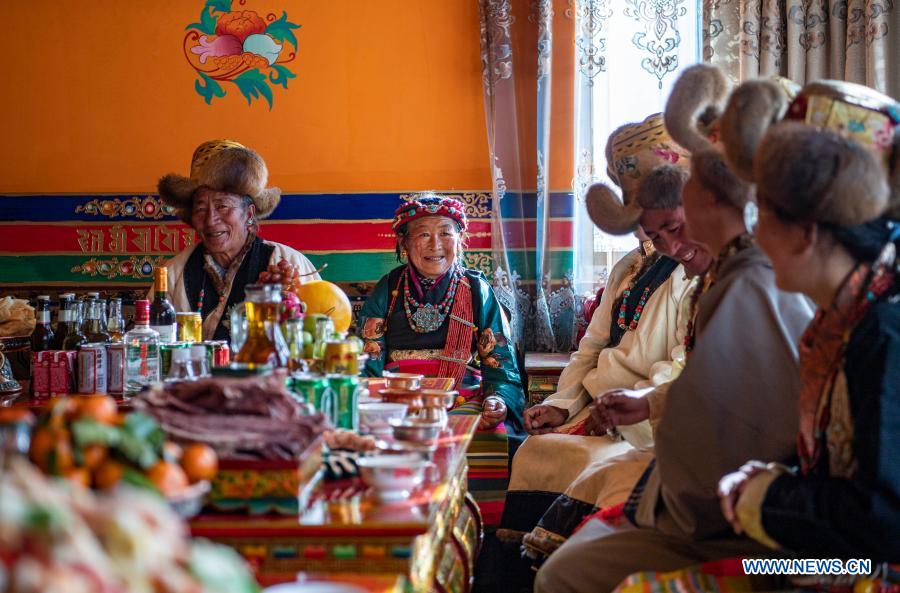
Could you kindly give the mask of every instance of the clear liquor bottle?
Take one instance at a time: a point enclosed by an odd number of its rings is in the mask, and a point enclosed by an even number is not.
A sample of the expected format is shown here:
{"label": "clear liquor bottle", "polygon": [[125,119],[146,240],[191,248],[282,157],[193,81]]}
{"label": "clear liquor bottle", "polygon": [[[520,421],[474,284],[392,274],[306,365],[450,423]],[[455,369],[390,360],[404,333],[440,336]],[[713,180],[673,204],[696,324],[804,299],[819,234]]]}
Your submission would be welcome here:
{"label": "clear liquor bottle", "polygon": [[32,352],[38,352],[51,349],[54,334],[51,323],[51,316],[50,297],[46,295],[37,296],[36,325],[31,337],[31,346]]}
{"label": "clear liquor bottle", "polygon": [[137,300],[135,304],[135,327],[124,335],[124,341],[126,346],[125,395],[134,395],[146,387],[160,380],[160,334],[149,326],[150,316],[149,311],[150,305],[148,300]]}

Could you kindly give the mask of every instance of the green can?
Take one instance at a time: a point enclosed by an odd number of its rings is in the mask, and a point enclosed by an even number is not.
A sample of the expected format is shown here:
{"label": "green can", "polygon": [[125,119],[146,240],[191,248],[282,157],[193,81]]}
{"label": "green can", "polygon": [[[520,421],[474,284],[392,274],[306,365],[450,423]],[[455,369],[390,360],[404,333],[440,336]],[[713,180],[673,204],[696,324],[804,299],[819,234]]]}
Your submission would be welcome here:
{"label": "green can", "polygon": [[172,351],[176,349],[184,349],[189,348],[190,344],[184,342],[160,343],[160,379],[165,380],[168,375],[171,366],[172,356]]}
{"label": "green can", "polygon": [[359,427],[358,410],[358,401],[360,390],[360,385],[359,378],[355,376],[341,375],[332,374],[327,376],[329,385],[334,393],[337,405],[337,410],[336,427],[357,431]]}
{"label": "green can", "polygon": [[288,380],[288,389],[313,407],[315,411],[323,413],[336,427],[338,415],[335,396],[326,378],[320,375],[302,374],[298,373],[290,376]]}

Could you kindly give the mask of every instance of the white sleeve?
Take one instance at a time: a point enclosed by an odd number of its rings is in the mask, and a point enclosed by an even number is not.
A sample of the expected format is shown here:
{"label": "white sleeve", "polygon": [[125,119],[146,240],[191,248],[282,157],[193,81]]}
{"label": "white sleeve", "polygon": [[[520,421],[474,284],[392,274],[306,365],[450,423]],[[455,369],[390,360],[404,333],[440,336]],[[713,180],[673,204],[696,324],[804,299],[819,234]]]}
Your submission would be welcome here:
{"label": "white sleeve", "polygon": [[316,269],[307,257],[298,251],[286,245],[274,242],[266,242],[274,246],[275,248],[270,259],[270,264],[276,264],[282,260],[286,260],[291,264],[296,267],[301,276],[301,284],[315,280],[321,280],[320,276],[316,271]]}
{"label": "white sleeve", "polygon": [[610,275],[610,279],[577,350],[572,354],[568,364],[561,374],[556,393],[545,398],[544,403],[566,410],[569,420],[591,402],[591,396],[584,387],[582,382],[588,372],[597,367],[598,357],[601,351],[608,346],[610,339],[610,327],[612,320],[614,302],[624,289],[633,276],[636,267],[641,257],[639,251],[635,250],[618,262]]}

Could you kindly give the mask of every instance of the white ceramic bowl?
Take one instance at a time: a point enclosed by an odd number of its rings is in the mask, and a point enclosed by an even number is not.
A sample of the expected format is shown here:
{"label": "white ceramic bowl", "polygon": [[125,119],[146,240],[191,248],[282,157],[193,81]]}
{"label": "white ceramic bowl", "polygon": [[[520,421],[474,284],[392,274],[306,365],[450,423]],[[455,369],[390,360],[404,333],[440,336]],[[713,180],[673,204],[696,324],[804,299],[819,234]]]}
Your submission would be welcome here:
{"label": "white ceramic bowl", "polygon": [[263,590],[262,593],[366,593],[365,590],[350,584],[323,582],[294,582],[292,583],[284,583],[271,586]]}
{"label": "white ceramic bowl", "polygon": [[425,469],[430,463],[419,455],[381,455],[360,457],[357,461],[361,476],[364,482],[375,489],[381,499],[389,501],[401,500],[406,498],[410,492],[423,482]]}
{"label": "white ceramic bowl", "polygon": [[404,418],[407,412],[407,405],[401,403],[369,402],[358,404],[360,425],[368,429],[371,434],[390,434],[392,430],[390,423],[391,420],[400,420]]}

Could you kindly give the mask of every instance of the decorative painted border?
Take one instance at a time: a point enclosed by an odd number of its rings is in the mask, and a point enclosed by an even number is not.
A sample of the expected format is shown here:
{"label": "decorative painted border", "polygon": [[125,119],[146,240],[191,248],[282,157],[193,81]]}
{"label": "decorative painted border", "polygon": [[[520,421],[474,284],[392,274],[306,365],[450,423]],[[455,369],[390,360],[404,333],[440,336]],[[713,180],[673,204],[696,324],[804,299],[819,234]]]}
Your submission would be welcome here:
{"label": "decorative painted border", "polygon": [[[194,232],[175,218],[155,195],[132,196],[72,195],[0,195],[0,286],[17,287],[77,284],[125,286],[148,283],[154,267],[195,242]],[[289,245],[303,252],[317,267],[328,263],[324,278],[338,283],[359,286],[361,292],[397,264],[390,221],[397,206],[412,193],[286,194],[272,216],[261,224],[262,237]],[[517,232],[505,238],[512,269],[526,269],[535,258],[534,246],[537,200],[535,192],[508,192],[500,207],[505,221],[517,221]],[[438,192],[464,201],[471,224],[465,264],[490,274],[493,269],[491,230],[491,197],[488,191],[454,192]],[[549,194],[551,266],[555,277],[560,277],[571,265],[574,201],[570,193]]]}

